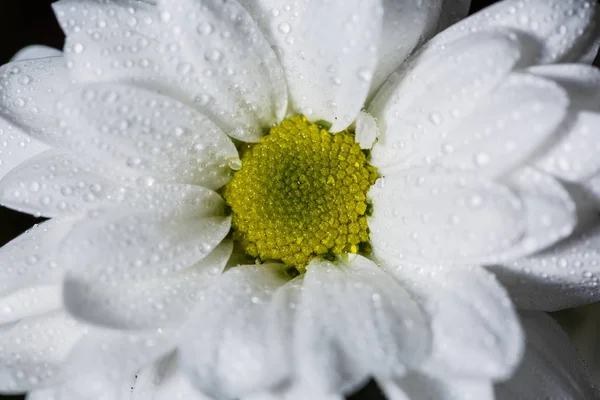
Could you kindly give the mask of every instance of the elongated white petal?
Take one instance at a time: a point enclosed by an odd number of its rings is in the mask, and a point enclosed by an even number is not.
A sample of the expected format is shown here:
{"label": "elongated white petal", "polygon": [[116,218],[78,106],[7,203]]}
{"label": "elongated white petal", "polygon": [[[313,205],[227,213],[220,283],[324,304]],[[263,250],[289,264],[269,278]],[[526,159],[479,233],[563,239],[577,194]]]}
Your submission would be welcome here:
{"label": "elongated white petal", "polygon": [[84,329],[61,311],[48,314],[24,319],[11,326],[4,327],[0,331],[0,391],[14,393],[28,391],[42,384],[50,384],[61,370],[66,357],[81,336]]}
{"label": "elongated white petal", "polygon": [[403,266],[401,262],[382,264],[383,268],[398,279],[409,291],[411,295],[423,308],[432,329],[432,346],[430,356],[419,368],[432,376],[451,381],[458,377],[465,380],[480,381],[496,380],[508,377],[515,369],[522,354],[522,335],[518,320],[506,290],[496,280],[494,276],[480,267],[438,267],[434,265],[419,267]]}
{"label": "elongated white petal", "polygon": [[518,259],[547,247],[570,234],[578,222],[575,204],[563,186],[550,176],[529,168],[512,175],[505,185],[463,178],[458,174],[451,174],[430,169],[414,169],[380,179],[371,189],[369,193],[374,205],[369,224],[371,231],[371,240],[376,256],[382,259],[394,261],[403,260],[421,265],[429,263],[440,264],[487,264]]}
{"label": "elongated white petal", "polygon": [[331,130],[335,133],[346,128],[353,122],[363,105],[368,93],[378,58],[378,45],[382,27],[383,11],[382,0],[359,0],[319,2],[291,2],[288,7],[281,7],[281,2],[274,3],[263,1],[256,4],[246,0],[241,2],[247,6],[258,20],[268,38],[277,50],[282,64],[289,89],[291,106],[295,112],[304,114],[312,121],[324,120],[331,124]]}
{"label": "elongated white petal", "polygon": [[192,386],[191,382],[185,374],[181,367],[176,353],[172,353],[138,373],[132,393],[131,400],[212,400]]}
{"label": "elongated white petal", "polygon": [[476,37],[467,37],[450,44],[443,49],[420,52],[388,80],[369,106],[369,111],[377,120],[381,136],[372,153],[372,163],[378,167],[422,163],[439,154],[444,154],[444,145],[459,144],[465,135],[474,135],[476,132],[451,132],[461,136],[455,138],[450,135],[451,131],[461,123],[462,119],[470,114],[482,99],[497,87],[519,60],[521,51],[521,44],[504,33],[485,33]]}
{"label": "elongated white petal", "polygon": [[441,157],[440,162],[446,166],[468,170],[488,176],[496,177],[501,176],[527,161],[541,146],[550,141],[558,134],[557,129],[566,116],[569,100],[564,90],[551,81],[513,73],[499,86],[495,92],[474,109],[473,113],[459,124],[448,136],[447,144],[454,149],[447,156]]}
{"label": "elongated white petal", "polygon": [[229,270],[212,286],[206,291],[183,333],[181,356],[184,367],[188,369],[190,378],[195,386],[208,395],[220,398],[238,398],[246,394],[281,384],[289,375],[291,361],[288,356],[284,326],[286,325],[285,319],[277,313],[277,302],[271,302],[273,294],[288,281],[282,275],[282,265],[271,264],[259,266],[243,265]]}
{"label": "elongated white petal", "polygon": [[555,178],[531,168],[525,168],[513,174],[508,181],[509,186],[514,190],[522,201],[525,211],[527,227],[525,234],[517,244],[503,254],[497,256],[499,260],[505,259],[512,260],[534,253],[555,243],[572,233],[577,224],[577,213],[576,206],[568,191]]}
{"label": "elongated white petal", "polygon": [[600,150],[600,133],[597,128],[600,124],[600,70],[592,66],[580,64],[563,64],[561,65],[545,65],[528,68],[528,72],[555,81],[567,90],[571,104],[567,121],[560,128],[559,135],[555,144],[536,161],[536,166],[560,178],[571,181],[583,181],[590,178],[600,171],[600,159],[596,156]]}
{"label": "elongated white petal", "polygon": [[598,128],[600,124],[600,113],[582,111],[573,117],[556,144],[535,163],[537,167],[557,177],[570,181],[583,181],[592,177],[600,172],[600,160],[598,156],[600,152],[600,132]]}
{"label": "elongated white petal", "polygon": [[582,110],[600,112],[600,70],[596,67],[583,64],[558,64],[556,65],[540,65],[527,68],[526,72],[538,76],[554,81],[563,87],[567,92],[569,96],[571,105],[575,112]]}
{"label": "elongated white petal", "polygon": [[[152,330],[144,332],[126,332],[115,330],[107,330],[100,328],[88,328],[88,332],[77,342],[65,362],[60,379],[69,383],[65,390],[85,393],[85,385],[90,382],[85,378],[91,378],[100,384],[98,388],[89,388],[88,392],[98,392],[104,385],[118,386],[120,382],[131,377],[142,368],[147,366],[156,360],[173,351],[177,344],[179,331],[167,329]],[[81,378],[81,383],[72,378]]]}
{"label": "elongated white petal", "polygon": [[67,134],[57,139],[62,146],[72,151],[103,160],[112,166],[144,176],[151,176],[163,181],[191,183],[215,189],[227,182],[232,174],[228,163],[238,160],[237,150],[231,141],[216,125],[193,109],[166,96],[142,89],[117,84],[101,83],[77,87],[63,96],[58,108],[61,120],[68,126]]}
{"label": "elongated white petal", "polygon": [[203,291],[219,277],[232,251],[232,242],[224,241],[201,261],[190,267],[178,272],[164,276],[124,283],[87,280],[85,275],[68,273],[64,285],[65,306],[75,317],[92,323],[117,329],[144,329],[163,328],[169,326],[177,326],[183,323],[196,304]]}
{"label": "elongated white petal", "polygon": [[67,38],[65,55],[71,66],[71,74],[80,82],[117,81],[131,83],[172,97],[192,106],[214,121],[226,133],[244,141],[258,141],[262,135],[262,130],[282,118],[287,106],[287,97],[282,70],[273,51],[245,10],[234,1],[227,2],[186,0],[174,3],[170,0],[159,1],[157,7],[134,1],[111,1],[102,4],[95,1],[63,0],[53,5]]}
{"label": "elongated white petal", "polygon": [[94,213],[87,219],[77,224],[64,240],[61,249],[69,261],[70,277],[88,281],[99,280],[107,283],[130,282],[168,275],[190,267],[208,255],[221,241],[230,229],[230,217],[204,217],[189,213],[178,216],[166,215],[156,212],[134,212],[128,209],[117,211]]}
{"label": "elongated white petal", "polygon": [[139,179],[135,181],[129,176],[123,175],[109,167],[92,163],[75,154],[57,150],[49,150],[23,163],[10,172],[4,179],[0,180],[0,203],[18,210],[47,217],[58,217],[72,215],[84,211],[102,208],[125,207],[130,209],[143,211],[152,210],[162,211],[175,209],[180,206],[187,210],[194,209],[204,215],[220,215],[224,204],[219,195],[211,190],[198,186],[183,184],[156,183],[150,178]]}
{"label": "elongated white petal", "polygon": [[62,51],[53,48],[48,46],[42,45],[30,45],[20,50],[11,58],[11,62],[36,59],[42,58],[62,56]]}
{"label": "elongated white petal", "polygon": [[391,379],[398,376],[421,362],[429,350],[430,331],[420,308],[403,287],[372,262],[360,256],[346,261],[340,260],[335,264],[324,261],[316,260],[309,264],[305,278],[296,324],[297,358],[298,365],[296,373],[300,381],[306,382],[326,393],[337,393],[351,391],[371,376],[377,376]]}
{"label": "elongated white petal", "polygon": [[600,227],[596,226],[592,229],[580,232],[543,252],[509,263],[501,264],[490,268],[499,278],[510,293],[518,307],[525,309],[551,311],[578,306],[600,300],[600,294],[597,288],[600,281]]}
{"label": "elongated white petal", "polygon": [[0,326],[8,323],[15,322],[24,318],[45,314],[62,308],[62,296],[60,284],[50,285],[26,288],[1,296],[0,297]]}
{"label": "elongated white petal", "polygon": [[530,53],[531,63],[554,63],[560,61],[566,61],[578,58],[592,39],[595,27],[595,15],[597,11],[596,3],[588,0],[574,0],[570,1],[556,0],[506,0],[488,7],[454,25],[431,40],[427,46],[441,46],[466,35],[472,35],[483,31],[503,28],[520,32],[534,40],[540,49],[535,53]]}
{"label": "elongated white petal", "polygon": [[48,144],[55,145],[60,129],[54,108],[58,96],[69,87],[70,81],[63,56],[8,63],[0,68],[0,116],[16,126],[32,137]]}
{"label": "elongated white petal", "polygon": [[591,400],[600,398],[600,394],[585,366],[569,338],[552,318],[542,312],[521,312],[521,319],[527,338],[526,350],[522,363],[511,379],[496,386],[496,400],[553,399]]}
{"label": "elongated white petal", "polygon": [[9,172],[0,182],[0,203],[11,208],[24,212],[49,217],[67,216],[84,210],[122,203],[125,197],[125,187],[127,180],[122,178],[120,183],[116,174],[100,165],[92,164],[80,157],[63,151],[52,149],[31,158]]}
{"label": "elongated white petal", "polygon": [[474,381],[456,379],[440,380],[423,374],[415,373],[410,373],[405,376],[395,381],[378,381],[385,395],[388,400],[411,400],[415,399],[424,400],[494,400],[494,392],[492,383],[486,380]]}
{"label": "elongated white petal", "polygon": [[472,260],[499,254],[517,243],[525,231],[524,210],[521,201],[506,186],[485,181],[463,179],[458,175],[449,171],[439,171],[425,168],[408,170],[382,178],[371,188],[369,195],[373,203],[373,213],[369,221],[371,243],[376,256],[393,262],[401,260],[422,263],[468,263]]}
{"label": "elongated white petal", "polygon": [[48,146],[32,138],[21,130],[4,119],[0,116],[0,142],[3,144],[0,147],[0,180],[12,169],[28,159],[48,149]]}
{"label": "elongated white petal", "polygon": [[37,225],[2,247],[0,251],[0,293],[4,294],[30,287],[45,285],[59,284],[63,277],[66,266],[62,257],[58,250],[59,244],[76,221],[69,218],[63,219],[53,219]]}
{"label": "elongated white petal", "polygon": [[384,11],[377,67],[374,72],[371,87],[370,94],[374,94],[393,71],[397,69],[419,45],[431,37],[434,33],[439,21],[439,17],[444,15],[442,8],[446,7],[444,0],[432,0],[424,2],[416,2],[409,0],[383,0]]}
{"label": "elongated white petal", "polygon": [[356,128],[355,139],[362,149],[371,149],[373,146],[379,135],[379,133],[375,119],[369,114],[363,111],[361,111],[358,116],[356,122]]}

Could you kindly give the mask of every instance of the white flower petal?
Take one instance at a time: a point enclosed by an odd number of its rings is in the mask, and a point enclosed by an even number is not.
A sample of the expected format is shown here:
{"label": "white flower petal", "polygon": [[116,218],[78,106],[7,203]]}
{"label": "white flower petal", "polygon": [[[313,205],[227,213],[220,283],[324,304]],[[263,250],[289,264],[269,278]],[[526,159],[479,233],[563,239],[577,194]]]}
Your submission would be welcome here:
{"label": "white flower petal", "polygon": [[535,163],[537,167],[553,175],[568,181],[583,181],[592,177],[600,172],[600,137],[600,130],[597,129],[600,125],[600,113],[582,111],[573,117],[565,131],[559,138],[557,143]]}
{"label": "white flower petal", "polygon": [[58,251],[58,245],[73,226],[75,220],[70,218],[52,219],[36,226],[0,248],[0,289],[0,293],[4,294],[30,287],[45,285],[59,284],[64,274],[66,265]]}
{"label": "white flower petal", "polygon": [[424,2],[416,2],[412,0],[383,0],[384,10],[378,60],[371,84],[370,94],[374,94],[388,77],[404,62],[417,46],[431,37],[435,32],[439,17],[443,14],[442,9],[448,1],[438,0],[431,0]]}
{"label": "white flower petal", "polygon": [[558,181],[546,174],[531,168],[526,168],[516,172],[508,180],[508,184],[517,194],[521,200],[525,211],[527,228],[525,234],[521,239],[518,244],[497,257],[497,261],[502,260],[514,260],[533,253],[549,246],[568,236],[574,229],[577,224],[577,211],[576,206],[568,191]]}
{"label": "white flower petal", "polygon": [[26,160],[48,149],[48,146],[30,137],[19,129],[11,124],[0,116],[0,142],[2,145],[0,148],[0,180],[12,169]]}
{"label": "white flower petal", "polygon": [[509,263],[489,267],[498,277],[510,293],[512,298],[519,308],[551,311],[578,306],[600,300],[600,294],[598,287],[600,280],[600,225],[577,233],[568,239],[540,253]]}
{"label": "white flower petal", "polygon": [[24,318],[40,315],[62,308],[62,293],[60,285],[49,285],[43,286],[25,288],[0,297],[0,326],[11,322],[15,322]]}
{"label": "white flower petal", "polygon": [[159,92],[191,105],[214,121],[225,133],[245,141],[258,141],[262,135],[262,129],[281,119],[287,107],[287,96],[282,70],[273,51],[245,10],[234,1],[225,3],[209,0],[200,2],[189,0],[173,3],[169,0],[159,1],[158,8],[132,1],[110,1],[106,4],[94,1],[64,0],[53,5],[57,16],[67,35],[65,55],[71,66],[71,73],[80,82],[117,81],[131,83]]}
{"label": "white flower petal", "polygon": [[[188,369],[193,384],[206,394],[218,398],[238,398],[246,394],[278,385],[288,376],[291,361],[288,356],[285,331],[288,323],[277,311],[281,305],[272,295],[287,282],[282,269],[283,265],[271,264],[262,266],[243,265],[231,269],[218,279],[215,285],[208,288],[182,334],[182,345],[181,356],[184,367]],[[285,296],[278,299],[285,300]]]}
{"label": "white flower petal", "polygon": [[83,328],[61,311],[40,316],[24,319],[11,326],[3,327],[0,331],[0,391],[12,393],[27,391],[37,387],[41,384],[49,384],[55,380],[57,374],[61,371],[62,365],[68,354],[82,335]]}
{"label": "white flower petal", "polygon": [[155,363],[150,367],[144,369],[138,373],[134,388],[132,393],[131,400],[212,400],[193,387],[189,379],[183,372],[176,357],[176,353],[173,353]]}
{"label": "white flower petal", "polygon": [[54,108],[58,97],[69,85],[70,81],[63,56],[8,63],[0,68],[0,115],[8,121],[34,138],[51,145],[55,144],[55,138],[61,135]]}
{"label": "white flower petal", "polygon": [[556,82],[566,89],[570,99],[571,105],[575,111],[584,110],[600,112],[600,71],[597,67],[581,64],[559,64],[557,65],[540,65],[527,68],[526,72],[551,80]]}
{"label": "white flower petal", "polygon": [[503,252],[519,241],[525,230],[524,212],[521,202],[507,187],[494,182],[464,179],[457,173],[425,169],[409,169],[409,170],[382,178],[370,189],[369,196],[373,203],[373,213],[369,221],[371,244],[377,257],[392,261],[403,260],[411,262],[430,264],[447,263],[468,263]]}
{"label": "white flower petal", "polygon": [[410,373],[405,376],[394,381],[378,381],[385,395],[388,400],[494,400],[494,392],[492,383],[484,380],[478,381],[473,381],[457,379],[440,380],[423,374],[415,373]]}
{"label": "white flower petal", "polygon": [[189,315],[202,293],[221,273],[232,251],[232,242],[224,241],[201,261],[181,271],[164,276],[130,282],[106,282],[95,280],[87,280],[87,275],[68,273],[65,279],[64,288],[65,307],[77,318],[92,323],[117,329],[150,329],[181,325]]}
{"label": "white flower petal", "polygon": [[338,260],[336,264],[314,259],[307,269],[296,322],[296,350],[298,366],[295,374],[300,381],[306,382],[326,393],[348,392],[355,389],[371,375],[390,379],[402,375],[407,370],[421,362],[429,350],[429,329],[420,308],[405,289],[374,263],[359,255],[347,261]]}
{"label": "white flower petal", "polygon": [[31,45],[21,49],[14,55],[10,61],[12,62],[51,57],[55,57],[62,56],[62,51],[58,50],[54,48],[43,45]]}
{"label": "white flower petal", "polygon": [[533,399],[562,399],[583,400],[596,399],[600,398],[600,394],[571,341],[554,320],[544,313],[536,312],[523,312],[520,317],[527,336],[527,345],[524,358],[519,368],[510,380],[496,386],[496,399],[500,400]]}
{"label": "white flower petal", "polygon": [[289,90],[291,106],[295,112],[304,114],[312,121],[325,121],[331,124],[331,132],[337,132],[346,128],[353,122],[364,103],[370,86],[378,58],[377,46],[382,28],[383,11],[382,0],[338,0],[326,2],[291,2],[288,11],[280,2],[262,1],[256,3],[245,0],[241,2],[248,7],[277,51],[283,66]]}
{"label": "white flower petal", "polygon": [[517,365],[522,354],[522,335],[518,320],[508,294],[492,275],[479,266],[471,267],[437,267],[432,265],[416,268],[397,263],[383,263],[383,268],[398,279],[409,291],[412,297],[421,304],[431,325],[432,333],[432,347],[430,356],[419,368],[433,376],[451,380],[457,377],[468,380],[479,380],[500,379],[508,377]]}
{"label": "white flower petal", "polygon": [[[420,52],[388,80],[369,106],[369,112],[376,118],[382,136],[372,151],[372,163],[379,167],[397,164],[408,164],[421,163],[435,155],[444,154],[444,142],[459,144],[460,137],[456,139],[449,135],[450,131],[475,109],[479,102],[501,82],[520,59],[521,45],[505,33],[498,32],[482,34],[476,37],[467,37],[445,47]],[[472,132],[452,132],[464,135]]]}
{"label": "white flower petal", "polygon": [[154,277],[165,276],[189,267],[206,257],[221,241],[230,229],[230,217],[200,217],[188,214],[178,217],[164,216],[155,212],[135,212],[125,210],[111,212],[106,215],[92,216],[76,225],[61,245],[61,249],[69,261],[70,276],[89,281],[96,279],[109,283],[122,282],[133,282]]}
{"label": "white flower petal", "polygon": [[379,133],[375,119],[369,114],[361,110],[356,120],[355,139],[362,149],[371,149],[378,137]]}
{"label": "white flower petal", "polygon": [[224,205],[223,201],[217,193],[203,187],[183,184],[168,184],[156,183],[150,178],[144,178],[134,182],[130,177],[121,175],[116,171],[96,163],[92,163],[75,154],[57,150],[49,150],[21,164],[0,181],[0,203],[18,210],[47,217],[56,217],[72,215],[84,211],[102,208],[123,207],[133,210],[150,210],[165,211],[180,206],[187,210],[194,209],[204,215],[220,215]]}
{"label": "white flower petal", "polygon": [[506,0],[488,7],[449,28],[431,40],[428,45],[435,46],[445,44],[467,35],[479,34],[481,31],[505,28],[524,34],[537,42],[540,49],[536,52],[531,52],[530,56],[536,55],[535,60],[531,60],[532,64],[539,63],[554,63],[560,61],[575,59],[587,48],[587,44],[591,41],[595,23],[596,3],[589,0]]}
{"label": "white flower petal", "polygon": [[79,86],[62,96],[58,109],[61,120],[65,122],[69,129],[61,138],[56,138],[64,148],[102,160],[117,168],[142,175],[149,175],[164,181],[191,183],[215,189],[227,182],[231,175],[230,163],[238,160],[238,153],[232,142],[216,125],[193,109],[168,97],[142,89],[118,84],[101,83]]}
{"label": "white flower petal", "polygon": [[[88,331],[74,347],[65,362],[60,379],[64,381],[72,381],[69,390],[85,389],[76,383],[79,378],[83,378],[81,383],[85,385],[85,377],[90,376],[100,384],[111,383],[115,385],[166,354],[174,350],[178,340],[178,331],[166,329],[159,329],[150,331],[131,333],[114,330],[106,330],[99,328],[88,328]],[[102,384],[98,389],[102,390]]]}
{"label": "white flower petal", "polygon": [[557,134],[556,130],[566,116],[569,99],[564,90],[554,82],[524,74],[513,73],[499,86],[495,92],[474,109],[473,113],[459,124],[449,135],[447,143],[456,149],[439,160],[443,165],[473,171],[489,176],[496,177],[503,175],[525,162],[544,144]]}
{"label": "white flower petal", "polygon": [[47,217],[54,217],[70,215],[86,209],[98,208],[103,205],[119,205],[123,200],[124,185],[109,177],[115,173],[95,163],[90,165],[90,161],[59,150],[52,149],[33,157],[22,163],[7,174],[0,182],[0,203],[13,209],[32,214]]}
{"label": "white flower petal", "polygon": [[592,66],[579,64],[564,64],[560,65],[545,65],[528,68],[528,72],[548,79],[552,79],[566,89],[570,97],[571,107],[568,120],[561,126],[557,143],[547,152],[543,154],[536,162],[537,167],[563,179],[571,181],[582,181],[590,178],[600,171],[600,158],[596,156],[600,151],[600,136],[597,128],[600,124],[600,70]]}

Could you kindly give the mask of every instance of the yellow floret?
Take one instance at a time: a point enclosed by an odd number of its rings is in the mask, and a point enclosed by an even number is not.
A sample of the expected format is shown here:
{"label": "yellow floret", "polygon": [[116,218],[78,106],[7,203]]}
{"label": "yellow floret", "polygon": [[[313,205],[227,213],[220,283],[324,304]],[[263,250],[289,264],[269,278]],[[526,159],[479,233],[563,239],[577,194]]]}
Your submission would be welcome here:
{"label": "yellow floret", "polygon": [[334,135],[307,120],[304,116],[298,116],[285,120],[273,129],[257,144],[247,146],[241,153],[242,167],[224,188],[223,195],[233,214],[234,239],[238,241],[248,254],[263,261],[280,261],[303,272],[307,264],[315,257],[357,252],[360,244],[362,248],[368,248],[364,245],[368,240],[368,229],[365,212],[367,208],[367,192],[378,176],[375,168],[367,164],[366,157],[350,133],[342,132]]}

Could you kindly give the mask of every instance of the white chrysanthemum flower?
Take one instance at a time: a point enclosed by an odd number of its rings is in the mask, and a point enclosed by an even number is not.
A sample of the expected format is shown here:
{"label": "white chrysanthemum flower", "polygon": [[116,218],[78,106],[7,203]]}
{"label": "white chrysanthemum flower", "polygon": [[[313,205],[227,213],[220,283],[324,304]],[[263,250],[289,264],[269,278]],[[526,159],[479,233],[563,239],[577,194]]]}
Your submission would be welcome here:
{"label": "white chrysanthemum flower", "polygon": [[[54,8],[67,37],[64,55],[11,63],[0,69],[0,161],[0,201],[11,208],[52,218],[0,249],[3,329],[0,333],[0,390],[13,392],[55,386],[30,396],[39,399],[112,399],[129,396],[134,374],[141,370],[133,395],[135,399],[288,397],[342,396],[375,377],[391,398],[492,399],[495,383],[511,376],[524,353],[521,328],[508,295],[484,265],[492,267],[522,307],[547,310],[597,299],[597,231],[580,228],[584,236],[528,258],[571,234],[580,221],[592,221],[591,204],[580,201],[581,185],[592,181],[600,169],[597,132],[600,71],[584,63],[597,51],[595,2],[580,0],[509,0],[476,14],[422,43],[468,8],[468,2],[356,0],[311,2],[192,0],[61,0]],[[551,369],[533,348],[514,381],[496,389],[501,395],[547,397],[547,393],[592,393],[584,373]],[[565,340],[547,328],[549,322],[536,313],[523,315],[531,346],[555,350]],[[557,356],[558,362],[572,362],[571,348]]]}

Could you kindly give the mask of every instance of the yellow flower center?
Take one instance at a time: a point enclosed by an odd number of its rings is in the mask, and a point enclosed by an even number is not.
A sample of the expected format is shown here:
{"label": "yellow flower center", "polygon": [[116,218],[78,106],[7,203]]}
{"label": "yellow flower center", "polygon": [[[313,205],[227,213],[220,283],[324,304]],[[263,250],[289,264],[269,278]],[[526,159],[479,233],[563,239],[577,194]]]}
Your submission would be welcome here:
{"label": "yellow flower center", "polygon": [[274,127],[259,143],[247,145],[241,150],[242,167],[224,188],[223,195],[233,214],[234,239],[240,243],[246,253],[263,261],[278,261],[294,267],[301,273],[314,257],[331,257],[345,253],[356,253],[368,245],[369,235],[366,217],[367,207],[367,193],[377,176],[376,169],[368,164],[365,156],[351,134],[345,131],[334,135],[307,120],[304,116],[295,116]]}

